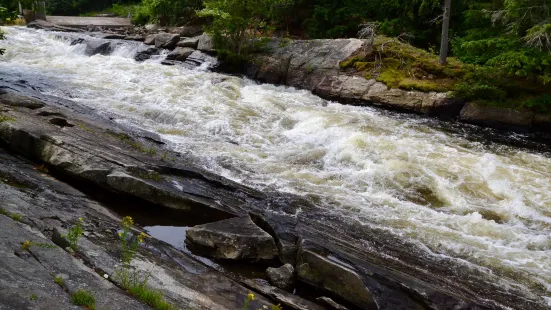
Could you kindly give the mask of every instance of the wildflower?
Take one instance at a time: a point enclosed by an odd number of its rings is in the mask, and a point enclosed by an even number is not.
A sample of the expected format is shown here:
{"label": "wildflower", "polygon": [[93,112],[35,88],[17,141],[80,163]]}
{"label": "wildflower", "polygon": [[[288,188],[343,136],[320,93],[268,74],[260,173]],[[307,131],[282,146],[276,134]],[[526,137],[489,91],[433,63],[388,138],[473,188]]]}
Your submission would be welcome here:
{"label": "wildflower", "polygon": [[133,219],[131,218],[133,217],[127,216],[122,219],[121,223],[123,226],[124,227],[131,227],[134,223]]}
{"label": "wildflower", "polygon": [[247,299],[250,301],[254,301],[255,296],[254,295],[253,293],[249,293],[247,296]]}
{"label": "wildflower", "polygon": [[31,246],[31,242],[28,240],[27,240],[22,244],[21,248],[25,250],[29,249]]}
{"label": "wildflower", "polygon": [[107,279],[109,278],[108,274],[104,274],[104,278]]}
{"label": "wildflower", "polygon": [[142,243],[147,236],[146,234],[142,232],[138,237],[138,242],[141,243]]}
{"label": "wildflower", "polygon": [[83,223],[83,218],[81,217],[79,217],[78,220],[80,223]]}
{"label": "wildflower", "polygon": [[118,236],[122,238],[123,234],[123,232],[118,232]]}

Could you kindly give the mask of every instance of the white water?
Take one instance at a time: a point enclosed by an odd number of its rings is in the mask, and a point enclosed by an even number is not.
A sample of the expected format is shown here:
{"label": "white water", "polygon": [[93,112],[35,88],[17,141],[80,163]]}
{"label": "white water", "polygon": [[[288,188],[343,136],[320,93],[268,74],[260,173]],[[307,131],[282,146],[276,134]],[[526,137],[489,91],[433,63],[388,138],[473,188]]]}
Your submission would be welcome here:
{"label": "white water", "polygon": [[160,59],[137,64],[126,51],[117,51],[111,56],[84,56],[82,45],[71,46],[50,34],[23,29],[7,28],[7,40],[0,43],[8,51],[0,60],[1,73],[41,79],[52,85],[51,93],[95,108],[98,112],[118,115],[118,120],[159,133],[179,151],[193,154],[203,159],[205,167],[236,181],[262,189],[274,189],[308,196],[327,208],[346,211],[364,224],[382,227],[424,245],[433,253],[457,258],[488,269],[512,282],[542,297],[551,295],[551,159],[544,155],[511,147],[486,146],[429,125],[423,120],[395,115],[370,108],[346,106],[325,101],[305,91],[270,85],[258,85],[250,81],[208,72],[159,65]]}

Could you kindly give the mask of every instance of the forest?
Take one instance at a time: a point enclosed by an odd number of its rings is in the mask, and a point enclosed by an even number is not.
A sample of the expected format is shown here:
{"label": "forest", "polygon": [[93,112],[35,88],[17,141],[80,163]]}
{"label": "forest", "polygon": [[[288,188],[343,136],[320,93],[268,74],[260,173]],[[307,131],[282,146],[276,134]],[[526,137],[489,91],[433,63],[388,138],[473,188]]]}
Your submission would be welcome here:
{"label": "forest", "polygon": [[[402,43],[424,50],[415,57],[438,54],[440,46],[443,11],[443,0],[223,0],[144,0],[140,2],[105,0],[47,0],[48,14],[59,15],[89,15],[104,12],[131,18],[135,24],[155,23],[177,26],[196,23],[209,24],[208,31],[216,37],[227,39],[224,48],[232,52],[241,52],[241,44],[235,45],[251,33],[278,37],[311,39],[357,37],[360,25],[372,25],[381,36],[397,39]],[[451,90],[464,99],[482,101],[488,104],[507,105],[523,108],[546,110],[551,106],[551,6],[551,0],[451,0],[451,9],[449,39],[450,67],[437,69],[429,60],[413,59],[424,64],[425,72],[440,77],[445,87],[430,87],[423,89],[423,85],[412,85],[416,90]],[[0,14],[5,17],[16,12],[17,2],[12,0],[0,0]],[[362,69],[368,61],[357,60],[344,66]],[[386,72],[390,83],[396,79],[397,70]]]}

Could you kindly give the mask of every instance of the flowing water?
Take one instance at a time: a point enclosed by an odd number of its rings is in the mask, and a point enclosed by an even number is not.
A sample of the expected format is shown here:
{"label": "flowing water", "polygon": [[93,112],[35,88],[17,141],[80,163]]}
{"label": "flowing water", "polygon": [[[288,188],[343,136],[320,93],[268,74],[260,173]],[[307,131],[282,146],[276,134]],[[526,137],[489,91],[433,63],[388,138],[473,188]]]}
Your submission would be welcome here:
{"label": "flowing water", "polygon": [[[261,189],[277,190],[302,195],[333,211],[344,210],[366,225],[382,227],[420,244],[436,255],[444,255],[476,265],[511,281],[549,302],[551,293],[551,159],[548,153],[470,138],[469,131],[458,130],[465,125],[447,125],[437,121],[386,112],[366,107],[347,106],[325,101],[307,91],[266,84],[260,85],[246,79],[175,66],[162,66],[159,59],[138,63],[132,59],[135,47],[123,46],[109,56],[84,56],[84,45],[74,46],[50,33],[18,28],[5,28],[7,40],[0,42],[0,46],[8,49],[0,60],[0,71],[3,75],[41,82],[43,92],[75,101],[125,123],[158,133],[176,150],[197,157],[206,168],[236,181]],[[510,141],[523,140],[522,136],[510,135]]]}

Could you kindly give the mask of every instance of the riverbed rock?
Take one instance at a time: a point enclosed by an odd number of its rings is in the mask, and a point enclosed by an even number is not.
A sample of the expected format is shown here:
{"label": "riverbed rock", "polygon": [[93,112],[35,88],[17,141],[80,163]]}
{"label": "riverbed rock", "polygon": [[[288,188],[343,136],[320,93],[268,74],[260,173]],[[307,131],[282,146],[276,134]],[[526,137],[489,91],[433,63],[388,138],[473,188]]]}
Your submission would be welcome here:
{"label": "riverbed rock", "polygon": [[137,34],[135,35],[129,35],[124,37],[124,40],[133,41],[145,42],[145,37],[142,35]]}
{"label": "riverbed rock", "polygon": [[465,122],[476,124],[480,124],[493,127],[502,128],[506,127],[509,128],[518,128],[516,129],[528,128],[531,126],[534,116],[534,112],[530,111],[522,111],[506,108],[487,106],[476,103],[467,103],[461,111],[461,120]]}
{"label": "riverbed rock", "polygon": [[122,40],[126,38],[126,35],[113,33],[111,34],[107,34],[102,37],[104,39],[118,40]]}
{"label": "riverbed rock", "polygon": [[176,47],[180,39],[180,35],[176,34],[162,33],[155,35],[155,47],[160,48],[168,49],[172,49]]}
{"label": "riverbed rock", "polygon": [[305,247],[303,242],[299,251],[299,257],[297,263],[297,269],[298,279],[309,284],[326,290],[363,309],[379,309],[370,291],[366,286],[360,275],[349,265],[343,264],[337,260],[332,260],[324,254],[318,253]]}
{"label": "riverbed rock", "polygon": [[96,40],[88,40],[84,42],[86,45],[85,54],[88,56],[92,56],[98,54],[102,55],[106,55],[110,54],[113,50],[114,48],[110,41]]}
{"label": "riverbed rock", "polygon": [[155,45],[155,35],[148,35],[144,40],[144,44],[147,45]]}
{"label": "riverbed rock", "polygon": [[199,40],[199,37],[194,37],[190,38],[186,38],[180,41],[177,45],[180,47],[187,47],[195,49],[197,49]]}
{"label": "riverbed rock", "polygon": [[205,33],[204,33],[200,36],[199,36],[197,49],[204,52],[213,52],[214,50],[214,43],[212,37]]}
{"label": "riverbed rock", "polygon": [[151,47],[144,50],[137,52],[134,58],[137,61],[144,61],[151,58],[154,55],[158,55],[160,54],[160,50],[156,48],[152,47]]}
{"label": "riverbed rock", "polygon": [[294,267],[290,264],[286,264],[279,268],[273,268],[271,267],[266,270],[266,274],[268,279],[272,285],[281,289],[291,291],[294,287],[295,282]]}
{"label": "riverbed rock", "polygon": [[166,59],[169,60],[185,61],[195,50],[191,48],[183,47],[176,47],[171,53],[167,55]]}
{"label": "riverbed rock", "polygon": [[249,216],[244,216],[194,227],[187,231],[187,238],[185,242],[191,250],[197,253],[201,253],[209,257],[234,260],[246,259],[251,260],[269,260],[277,257],[277,250],[273,239],[270,235],[254,224]]}
{"label": "riverbed rock", "polygon": [[551,132],[551,113],[535,113],[533,120],[532,125],[536,130]]}

